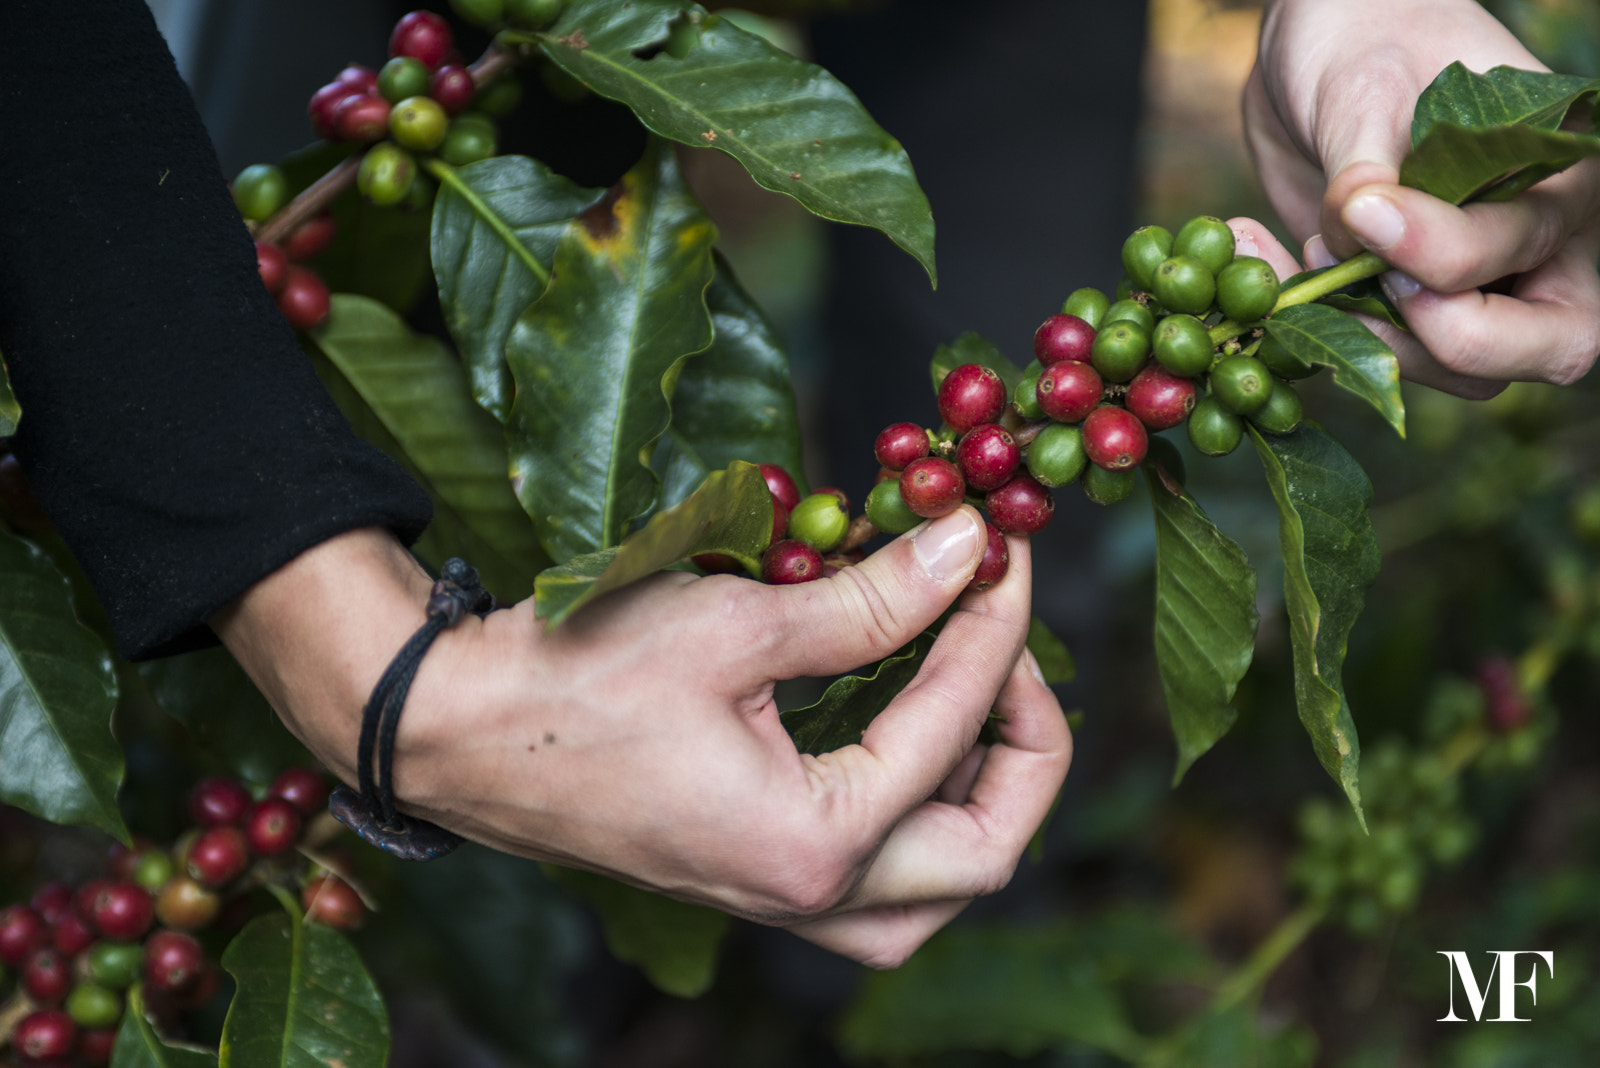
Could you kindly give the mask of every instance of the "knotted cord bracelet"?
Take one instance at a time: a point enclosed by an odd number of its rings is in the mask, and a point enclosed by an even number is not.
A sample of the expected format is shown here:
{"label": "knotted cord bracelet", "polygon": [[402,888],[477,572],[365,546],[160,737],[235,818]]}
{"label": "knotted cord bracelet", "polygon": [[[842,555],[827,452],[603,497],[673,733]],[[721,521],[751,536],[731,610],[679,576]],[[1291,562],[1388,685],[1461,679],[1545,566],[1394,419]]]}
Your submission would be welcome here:
{"label": "knotted cord bracelet", "polygon": [[[464,840],[458,835],[427,820],[397,812],[392,784],[393,750],[401,713],[421,660],[440,633],[458,623],[469,612],[482,616],[496,608],[494,597],[483,588],[474,569],[458,558],[449,559],[427,602],[425,622],[397,654],[375,686],[363,710],[357,762],[359,792],[341,783],[328,799],[331,813],[368,843],[405,860],[430,860],[453,851]],[[377,771],[374,778],[374,747]]]}

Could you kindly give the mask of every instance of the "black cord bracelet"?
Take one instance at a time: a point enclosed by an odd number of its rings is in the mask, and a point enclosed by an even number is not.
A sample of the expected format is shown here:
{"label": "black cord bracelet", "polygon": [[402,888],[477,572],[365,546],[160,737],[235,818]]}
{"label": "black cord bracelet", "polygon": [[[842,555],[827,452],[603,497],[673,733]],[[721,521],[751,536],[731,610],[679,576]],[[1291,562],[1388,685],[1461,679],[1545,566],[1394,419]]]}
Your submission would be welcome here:
{"label": "black cord bracelet", "polygon": [[[493,596],[484,589],[475,570],[457,557],[450,559],[434,585],[427,604],[427,620],[397,654],[375,686],[363,711],[357,762],[359,792],[341,783],[328,799],[331,813],[368,843],[403,859],[425,861],[450,853],[464,840],[458,835],[429,821],[396,811],[392,779],[394,745],[401,714],[420,662],[440,633],[458,623],[469,611],[482,617],[497,607]],[[374,777],[374,747],[376,751],[376,773]]]}

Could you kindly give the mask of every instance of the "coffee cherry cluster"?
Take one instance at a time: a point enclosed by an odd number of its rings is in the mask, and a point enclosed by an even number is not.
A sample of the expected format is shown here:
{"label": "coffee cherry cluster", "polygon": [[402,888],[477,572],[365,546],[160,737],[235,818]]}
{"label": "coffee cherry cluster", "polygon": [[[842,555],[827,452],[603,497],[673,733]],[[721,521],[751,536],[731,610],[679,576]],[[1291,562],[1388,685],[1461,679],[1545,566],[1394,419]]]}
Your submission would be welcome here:
{"label": "coffee cherry cluster", "polygon": [[[825,577],[863,560],[864,554],[856,545],[846,545],[851,531],[848,496],[841,490],[828,486],[802,498],[793,477],[779,464],[764,463],[759,466],[771,496],[773,523],[768,547],[761,561],[761,579],[768,584],[797,584]],[[694,563],[709,573],[742,573],[745,567],[735,558],[720,554],[701,554],[692,558]]]}
{"label": "coffee cherry cluster", "polygon": [[[257,240],[255,244],[258,271],[265,287],[274,298],[280,311],[295,329],[305,331],[319,325],[329,313],[330,298],[327,286],[307,262],[321,253],[334,239],[336,226],[332,215],[324,211],[296,227],[281,243]],[[264,222],[282,208],[287,198],[287,180],[281,168],[270,164],[254,164],[241,171],[231,186],[236,205],[247,222],[253,224]]]}
{"label": "coffee cherry cluster", "polygon": [[189,794],[189,812],[195,824],[170,850],[147,844],[113,847],[103,873],[76,886],[58,882],[39,887],[27,902],[0,909],[0,964],[15,973],[18,988],[0,1011],[0,1017],[17,1021],[8,1034],[0,1030],[0,1048],[9,1043],[22,1065],[107,1065],[130,985],[142,982],[147,1006],[156,1017],[170,1020],[209,1001],[220,981],[219,968],[197,936],[225,915],[225,906],[259,881],[303,880],[302,898],[308,919],[346,930],[362,921],[366,908],[355,889],[327,871],[310,875],[295,850],[307,821],[324,808],[328,789],[317,772],[293,767],[281,774],[258,800],[236,779],[220,776],[200,780]]}

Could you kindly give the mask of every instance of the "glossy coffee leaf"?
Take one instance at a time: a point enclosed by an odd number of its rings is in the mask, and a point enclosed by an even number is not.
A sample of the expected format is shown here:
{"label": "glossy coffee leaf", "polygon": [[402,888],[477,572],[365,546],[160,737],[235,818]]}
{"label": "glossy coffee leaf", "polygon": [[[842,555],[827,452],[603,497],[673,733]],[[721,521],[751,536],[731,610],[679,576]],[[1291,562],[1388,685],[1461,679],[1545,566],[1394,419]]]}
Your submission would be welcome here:
{"label": "glossy coffee leaf", "polygon": [[287,730],[255,684],[225,649],[211,648],[141,663],[136,667],[158,705],[185,726],[192,738],[224,767],[248,782],[265,784],[286,767],[313,763],[303,745]]}
{"label": "glossy coffee leaf", "polygon": [[700,553],[720,553],[738,558],[757,571],[760,557],[770,541],[773,519],[771,494],[757,465],[737,461],[724,471],[713,472],[693,494],[676,506],[658,514],[616,548],[583,555],[541,573],[536,582],[537,613],[552,627],[587,602]]}
{"label": "glossy coffee leaf", "polygon": [[128,836],[115,800],[124,772],[123,753],[110,728],[118,692],[109,652],[101,640],[79,622],[73,610],[71,584],[40,550],[0,529],[0,758],[0,801],[56,823],[93,825],[125,841]]}
{"label": "glossy coffee leaf", "polygon": [[781,719],[799,752],[819,754],[859,743],[867,727],[912,680],[920,669],[938,634],[932,629],[924,632],[896,652],[868,666],[862,673],[849,675],[834,681],[815,704],[782,712]]}
{"label": "glossy coffee leaf", "polygon": [[490,553],[463,557],[479,569],[486,586],[504,601],[526,597],[539,570],[548,564],[529,521],[511,489],[504,432],[500,425],[474,402],[464,368],[438,339],[412,332],[390,309],[369,299],[339,293],[327,323],[313,334],[313,342],[382,425],[408,467],[415,472],[443,510]]}
{"label": "glossy coffee leaf", "polygon": [[220,1052],[220,1068],[305,1068],[336,1064],[344,1068],[383,1068],[388,1057],[389,1027],[386,1008],[350,939],[329,927],[304,922],[297,910],[257,916],[233,940],[222,954],[221,964],[238,985],[224,1021]]}
{"label": "glossy coffee leaf", "polygon": [[1528,168],[1542,179],[1587,157],[1600,156],[1600,137],[1590,134],[1538,129],[1530,126],[1513,125],[1471,129],[1440,121],[1401,162],[1400,184],[1423,190],[1452,204],[1460,204],[1489,191],[1496,183]]}
{"label": "glossy coffee leaf", "polygon": [[1242,549],[1216,527],[1197,502],[1158,466],[1145,467],[1154,514],[1156,545],[1154,645],[1169,716],[1179,753],[1173,779],[1175,785],[1193,763],[1227,733],[1238,716],[1232,698],[1252,661],[1259,618],[1255,604],[1257,578]]}
{"label": "glossy coffee leaf", "polygon": [[651,452],[670,421],[669,401],[685,359],[712,344],[712,322],[703,298],[714,272],[711,247],[716,231],[684,183],[666,143],[653,141],[644,158],[605,199],[567,226],[555,251],[551,285],[517,322],[506,350],[517,391],[506,429],[514,488],[548,555],[556,561],[619,545],[633,522],[650,511],[658,497],[658,480],[648,466]]}
{"label": "glossy coffee leaf", "polygon": [[1399,383],[1398,361],[1387,345],[1362,323],[1351,315],[1320,304],[1310,303],[1284,308],[1262,323],[1269,335],[1306,363],[1330,367],[1335,384],[1369,403],[1403,438],[1405,434],[1405,411]]}
{"label": "glossy coffee leaf", "polygon": [[432,218],[432,262],[446,324],[469,373],[474,397],[503,423],[512,404],[513,382],[505,360],[505,344],[517,319],[544,289],[557,241],[570,220],[599,200],[605,191],[580,187],[536,160],[520,156],[502,156],[481,161],[454,171],[460,182],[441,183]]}
{"label": "glossy coffee leaf", "polygon": [[[875,227],[919,261],[935,280],[933,218],[904,149],[876,123],[848,88],[822,68],[795,57],[695,4],[657,0],[620,4],[604,0],[574,0],[542,38],[546,53],[563,69],[601,95],[626,103],[651,131],[687,145],[716,148],[736,158],[762,187],[792,196],[814,213],[829,220]],[[675,22],[686,19],[699,24],[699,38],[681,59],[663,47]]]}
{"label": "glossy coffee leaf", "polygon": [[608,949],[618,959],[638,966],[658,989],[675,997],[694,998],[709,990],[716,976],[716,957],[732,920],[726,913],[678,901],[614,881],[604,876],[551,865],[544,868],[546,875],[592,907],[599,916]]}
{"label": "glossy coffee leaf", "polygon": [[20,406],[16,400],[7,375],[3,357],[0,357],[0,439],[15,434],[21,415]]}
{"label": "glossy coffee leaf", "polygon": [[1076,677],[1075,661],[1067,645],[1038,617],[1031,617],[1026,646],[1033,654],[1040,667],[1047,685],[1056,685],[1073,681]]}
{"label": "glossy coffee leaf", "polygon": [[929,366],[933,389],[936,393],[945,376],[957,366],[974,363],[989,367],[998,373],[1005,385],[1008,398],[1025,373],[1001,353],[995,345],[974,332],[967,332],[947,345],[939,345]]}
{"label": "glossy coffee leaf", "polygon": [[1382,557],[1368,512],[1373,487],[1362,468],[1338,442],[1313,424],[1303,423],[1291,434],[1265,437],[1251,427],[1250,433],[1279,513],[1279,535],[1284,567],[1284,592],[1292,642],[1297,708],[1321,764],[1342,788],[1359,818],[1363,819],[1358,779],[1360,745],[1341,678],[1350,633],[1364,605],[1365,592],[1376,578]]}
{"label": "glossy coffee leaf", "polygon": [[200,1047],[165,1042],[156,1032],[144,1011],[142,983],[129,988],[126,1008],[112,1052],[111,1068],[218,1068],[218,1054]]}
{"label": "glossy coffee leaf", "polygon": [[799,426],[787,358],[770,321],[734,278],[727,262],[717,256],[717,272],[705,296],[715,332],[711,346],[685,363],[671,400],[673,423],[656,448],[651,464],[662,480],[662,507],[673,506],[694,491],[709,474],[740,460],[752,463],[776,463],[792,473],[803,471]]}
{"label": "glossy coffee leaf", "polygon": [[1411,128],[1412,145],[1417,147],[1437,125],[1447,122],[1462,128],[1478,129],[1501,125],[1520,124],[1543,130],[1556,130],[1571,107],[1600,88],[1600,80],[1577,76],[1499,66],[1479,75],[1458,61],[1448,65],[1418,97]]}

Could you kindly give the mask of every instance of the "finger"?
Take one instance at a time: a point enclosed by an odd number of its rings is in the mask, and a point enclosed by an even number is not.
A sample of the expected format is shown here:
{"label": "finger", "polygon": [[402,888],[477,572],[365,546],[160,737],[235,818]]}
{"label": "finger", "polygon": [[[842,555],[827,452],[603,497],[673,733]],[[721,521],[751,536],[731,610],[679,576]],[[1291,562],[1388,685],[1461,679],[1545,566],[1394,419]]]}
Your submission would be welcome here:
{"label": "finger", "polygon": [[947,804],[960,805],[965,803],[988,751],[988,747],[980,744],[975,746],[963,757],[950,774],[940,785],[935,795],[936,799]]}
{"label": "finger", "polygon": [[899,967],[930,937],[966,908],[967,900],[867,909],[794,924],[787,927],[793,933],[831,951],[850,958],[868,967],[882,969]]}
{"label": "finger", "polygon": [[1321,199],[1326,187],[1326,176],[1296,145],[1267,91],[1262,68],[1259,60],[1251,73],[1243,93],[1242,108],[1246,143],[1271,206],[1292,234],[1313,233],[1318,228]]}
{"label": "finger", "polygon": [[1235,254],[1239,256],[1253,256],[1264,260],[1271,266],[1281,281],[1299,272],[1302,268],[1291,252],[1283,246],[1265,225],[1249,217],[1236,217],[1227,221],[1235,236]]}

